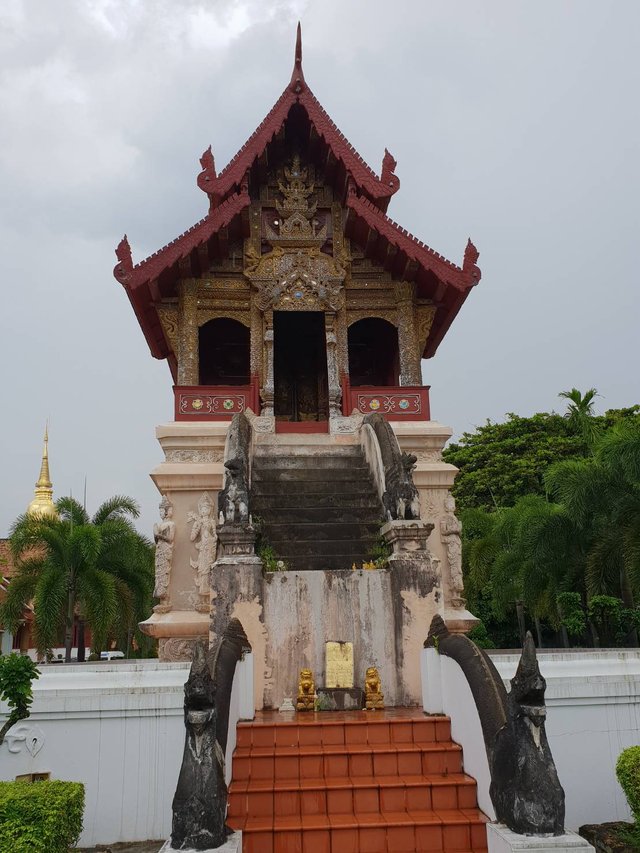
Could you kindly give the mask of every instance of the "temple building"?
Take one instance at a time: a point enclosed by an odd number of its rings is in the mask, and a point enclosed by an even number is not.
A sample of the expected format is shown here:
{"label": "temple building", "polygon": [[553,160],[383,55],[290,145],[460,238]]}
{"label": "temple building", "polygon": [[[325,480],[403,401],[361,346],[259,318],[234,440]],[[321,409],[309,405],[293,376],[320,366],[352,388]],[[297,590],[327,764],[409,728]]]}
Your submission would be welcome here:
{"label": "temple building", "polygon": [[203,219],[145,260],[135,264],[127,237],[119,243],[114,274],[126,291],[153,356],[167,361],[173,382],[174,418],[155,430],[165,458],[151,474],[161,494],[160,521],[155,526],[157,607],[141,627],[158,640],[161,660],[188,659],[196,637],[218,637],[231,617],[239,619],[254,650],[256,707],[275,707],[295,693],[299,669],[307,667],[321,684],[326,675],[326,643],[352,643],[355,680],[362,685],[367,669],[377,666],[388,704],[416,704],[420,689],[417,657],[433,615],[441,614],[450,631],[466,631],[477,621],[465,608],[461,570],[460,527],[449,490],[457,469],[442,461],[441,451],[452,431],[431,418],[429,387],[422,381],[422,359],[432,358],[468,295],[480,279],[477,248],[468,240],[459,265],[446,259],[390,219],[386,211],[400,185],[393,156],[385,150],[379,175],[369,167],[337,128],[309,88],[303,72],[301,36],[298,32],[292,76],[273,108],[227,166],[218,172],[211,146],[203,153],[197,183],[209,206]]}

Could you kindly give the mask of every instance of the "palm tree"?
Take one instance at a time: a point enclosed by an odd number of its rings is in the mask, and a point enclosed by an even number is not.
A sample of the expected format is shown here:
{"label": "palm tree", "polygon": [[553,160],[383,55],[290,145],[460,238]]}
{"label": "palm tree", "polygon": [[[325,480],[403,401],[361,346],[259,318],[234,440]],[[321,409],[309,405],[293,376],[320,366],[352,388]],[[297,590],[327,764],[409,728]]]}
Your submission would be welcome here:
{"label": "palm tree", "polygon": [[65,497],[55,502],[59,518],[21,515],[11,528],[10,545],[17,567],[0,614],[10,629],[18,626],[25,605],[32,600],[34,608],[34,634],[38,651],[42,653],[55,645],[64,628],[65,662],[71,661],[74,619],[77,614],[91,626],[94,651],[104,648],[109,632],[128,631],[146,599],[150,597],[153,581],[150,543],[135,530],[132,520],[140,515],[136,502],[127,497],[115,496],[101,505],[93,517],[73,498]]}
{"label": "palm tree", "polygon": [[621,421],[599,439],[592,457],[582,460],[567,460],[552,466],[545,478],[546,485],[562,504],[576,526],[583,534],[587,542],[586,563],[586,586],[589,595],[618,595],[629,609],[634,609],[634,597],[640,593],[640,419]]}
{"label": "palm tree", "polygon": [[533,616],[541,646],[541,620],[546,620],[556,628],[560,625],[556,597],[559,592],[580,587],[584,571],[584,553],[576,536],[575,527],[560,505],[551,503],[541,496],[531,495],[520,498],[513,507],[500,508],[489,514],[477,509],[463,514],[463,522],[471,524],[472,538],[466,542],[464,553],[466,570],[471,589],[490,588],[492,609],[497,619],[503,619],[515,605],[520,633],[524,635],[524,608]]}
{"label": "palm tree", "polygon": [[564,416],[573,430],[582,436],[588,447],[592,447],[601,435],[602,429],[601,425],[594,417],[594,401],[598,391],[594,388],[588,389],[584,395],[576,387],[568,391],[560,392],[558,396],[570,401]]}

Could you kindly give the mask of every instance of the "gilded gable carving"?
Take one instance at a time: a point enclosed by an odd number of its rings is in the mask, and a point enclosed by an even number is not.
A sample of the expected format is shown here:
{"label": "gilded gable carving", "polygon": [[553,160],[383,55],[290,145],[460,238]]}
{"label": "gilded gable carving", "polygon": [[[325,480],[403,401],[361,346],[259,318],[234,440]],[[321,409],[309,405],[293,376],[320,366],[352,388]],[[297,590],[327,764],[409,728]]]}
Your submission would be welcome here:
{"label": "gilded gable carving", "polygon": [[176,305],[167,305],[159,304],[156,308],[161,325],[166,339],[173,352],[177,352],[178,330],[178,311]]}

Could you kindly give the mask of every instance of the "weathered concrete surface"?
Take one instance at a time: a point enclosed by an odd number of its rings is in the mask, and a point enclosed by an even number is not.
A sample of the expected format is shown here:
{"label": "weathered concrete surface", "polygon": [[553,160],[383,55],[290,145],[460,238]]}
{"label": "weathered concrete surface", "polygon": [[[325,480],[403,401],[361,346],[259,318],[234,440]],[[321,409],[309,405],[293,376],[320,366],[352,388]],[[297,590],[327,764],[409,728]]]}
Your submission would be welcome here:
{"label": "weathered concrete surface", "polygon": [[212,646],[222,636],[232,618],[238,619],[242,626],[251,646],[254,660],[254,692],[256,709],[263,708],[263,696],[265,689],[265,678],[268,673],[266,651],[267,643],[262,600],[263,590],[262,563],[258,557],[222,557],[215,562],[210,573],[211,603],[211,611],[209,641]]}
{"label": "weathered concrete surface", "polygon": [[325,643],[329,641],[352,642],[354,647],[354,686],[363,686],[366,669],[371,666],[378,667],[387,706],[419,704],[421,697],[419,662],[426,627],[439,607],[439,593],[432,574],[422,564],[383,570],[307,571],[275,573],[264,580],[264,621],[267,632],[267,659],[270,664],[270,674],[265,678],[264,707],[278,707],[286,696],[295,695],[300,668],[313,670],[317,686],[323,686],[325,675]]}

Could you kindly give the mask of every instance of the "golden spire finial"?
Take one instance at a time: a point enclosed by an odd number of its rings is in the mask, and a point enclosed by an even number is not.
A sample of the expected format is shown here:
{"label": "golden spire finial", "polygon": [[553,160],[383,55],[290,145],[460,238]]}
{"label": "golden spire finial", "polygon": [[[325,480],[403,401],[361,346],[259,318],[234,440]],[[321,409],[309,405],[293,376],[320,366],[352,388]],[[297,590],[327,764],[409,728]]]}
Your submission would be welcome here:
{"label": "golden spire finial", "polygon": [[53,490],[50,478],[48,455],[48,423],[45,427],[43,452],[39,478],[35,486],[35,495],[27,510],[28,515],[53,518],[57,518],[57,514],[53,500]]}

